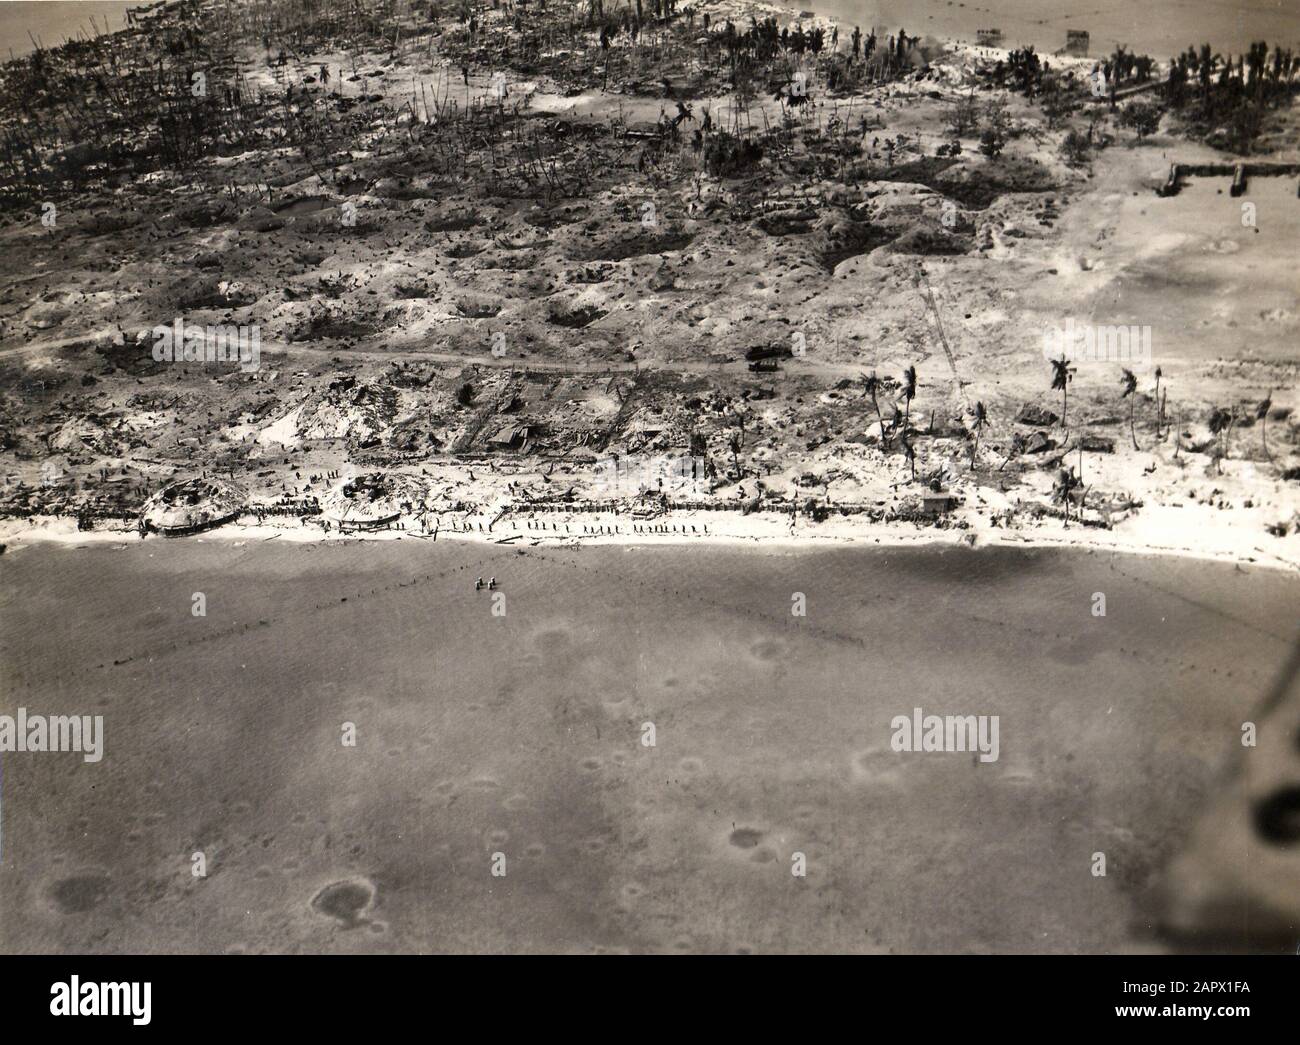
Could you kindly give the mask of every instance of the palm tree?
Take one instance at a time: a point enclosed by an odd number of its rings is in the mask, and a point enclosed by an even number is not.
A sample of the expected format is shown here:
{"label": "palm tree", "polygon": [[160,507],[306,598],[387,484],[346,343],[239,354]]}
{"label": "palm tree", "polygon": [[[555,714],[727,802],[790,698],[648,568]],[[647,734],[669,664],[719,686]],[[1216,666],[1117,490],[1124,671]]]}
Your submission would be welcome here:
{"label": "palm tree", "polygon": [[1208,102],[1214,69],[1218,62],[1222,60],[1220,55],[1213,53],[1209,44],[1202,44],[1197,70],[1204,100]]}
{"label": "palm tree", "polygon": [[1067,426],[1068,385],[1076,371],[1075,367],[1070,367],[1068,358],[1063,353],[1060,359],[1050,361],[1053,368],[1053,378],[1051,388],[1062,392],[1062,415],[1061,422],[1063,428]]}
{"label": "palm tree", "polygon": [[1059,471],[1053,487],[1053,500],[1063,504],[1065,526],[1068,528],[1070,502],[1073,491],[1082,481],[1076,476],[1073,469],[1062,467]]}
{"label": "palm tree", "polygon": [[1219,451],[1216,455],[1216,464],[1218,471],[1222,473],[1222,458],[1227,455],[1231,428],[1234,421],[1234,413],[1229,410],[1217,406],[1212,412],[1209,421],[1210,432],[1219,438]]}
{"label": "palm tree", "polygon": [[1137,383],[1134,373],[1126,368],[1122,370],[1121,384],[1124,390],[1120,398],[1130,397],[1130,432],[1135,451],[1140,449],[1136,440],[1134,424],[1134,411]]}
{"label": "palm tree", "polygon": [[1272,406],[1271,393],[1271,389],[1269,395],[1260,403],[1256,409],[1256,419],[1261,422],[1261,438],[1264,452],[1266,456],[1271,462],[1272,458],[1267,446],[1266,433],[1266,426],[1267,416]]}
{"label": "palm tree", "polygon": [[971,465],[974,469],[977,456],[982,428],[987,424],[987,415],[985,407],[981,400],[975,404],[973,427],[975,437],[972,448]]}
{"label": "palm tree", "polygon": [[1084,452],[1082,440],[1080,440],[1078,447],[1078,484],[1080,487],[1080,493],[1078,517],[1082,522],[1086,498],[1087,487],[1083,486],[1084,480],[1083,454]]}
{"label": "palm tree", "polygon": [[886,444],[885,425],[878,403],[877,395],[881,387],[881,382],[874,371],[863,379],[865,393],[870,397],[874,409],[877,414],[881,431],[881,441],[882,447]]}
{"label": "palm tree", "polygon": [[889,428],[891,442],[896,433],[905,431],[904,418],[902,411],[900,411],[895,403],[892,407],[892,413]]}
{"label": "palm tree", "polygon": [[900,437],[900,442],[910,466],[911,480],[914,483],[916,479],[915,470],[915,466],[916,454],[905,427]]}
{"label": "palm tree", "polygon": [[1160,441],[1161,437],[1163,418],[1163,408],[1160,397],[1160,383],[1162,376],[1162,370],[1158,365],[1155,371],[1155,388],[1154,392],[1157,409],[1157,417],[1156,440]]}
{"label": "palm tree", "polygon": [[917,373],[914,366],[908,366],[904,372],[903,377],[903,392],[906,407],[904,421],[904,429],[910,423],[910,405],[916,393],[917,385]]}

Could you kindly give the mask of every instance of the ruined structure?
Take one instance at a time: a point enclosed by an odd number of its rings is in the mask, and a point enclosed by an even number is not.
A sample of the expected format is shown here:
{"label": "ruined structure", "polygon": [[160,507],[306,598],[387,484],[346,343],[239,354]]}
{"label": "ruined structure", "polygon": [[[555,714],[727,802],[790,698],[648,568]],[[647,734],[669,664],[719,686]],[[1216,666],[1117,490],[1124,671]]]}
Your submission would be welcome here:
{"label": "ruined structure", "polygon": [[186,479],[169,485],[150,498],[146,503],[140,516],[139,527],[141,534],[156,532],[168,537],[189,535],[205,531],[232,521],[242,513],[247,500],[245,491],[237,485],[220,479],[200,477]]}
{"label": "ruined structure", "polygon": [[1088,57],[1090,45],[1090,33],[1085,30],[1066,30],[1066,43],[1061,53],[1074,57]]}
{"label": "ruined structure", "polygon": [[428,494],[427,488],[412,475],[374,472],[346,480],[329,492],[322,506],[323,520],[327,527],[349,532],[384,529],[395,525],[403,514],[422,514]]}

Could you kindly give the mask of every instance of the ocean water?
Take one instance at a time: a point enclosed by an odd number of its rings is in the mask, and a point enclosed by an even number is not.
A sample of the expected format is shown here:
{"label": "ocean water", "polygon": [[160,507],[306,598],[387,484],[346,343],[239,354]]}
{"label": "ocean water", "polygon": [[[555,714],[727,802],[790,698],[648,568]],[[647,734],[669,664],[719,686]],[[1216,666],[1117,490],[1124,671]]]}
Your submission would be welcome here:
{"label": "ocean water", "polygon": [[[1211,563],[1044,550],[839,548],[812,551],[684,546],[520,550],[412,540],[315,545],[149,540],[119,547],[16,549],[0,558],[0,713],[103,714],[106,754],[94,765],[73,754],[4,754],[0,951],[397,951],[1111,951],[1139,944],[1161,868],[1185,837],[1292,639],[1300,585],[1295,577]],[[928,714],[999,715],[999,760],[981,764],[971,754],[892,752],[891,720],[918,707]],[[472,582],[496,576],[504,607]],[[1107,853],[1108,876],[1091,876],[1093,852]],[[1095,592],[1106,595],[1106,617],[1092,616]],[[191,615],[196,591],[206,596],[206,617]],[[792,616],[795,593],[805,596],[807,617]],[[203,853],[207,877],[192,875],[194,853]],[[807,877],[790,873],[801,852]]]}
{"label": "ocean water", "polygon": [[10,54],[19,57],[33,51],[33,37],[47,48],[59,46],[67,40],[80,36],[93,37],[97,32],[113,32],[125,27],[127,6],[137,6],[117,0],[8,0],[0,5],[0,60],[8,60]]}
{"label": "ocean water", "polygon": [[[890,35],[902,27],[909,33],[973,41],[977,28],[1000,27],[1009,46],[1031,43],[1044,52],[1063,46],[1066,28],[1090,31],[1094,54],[1110,53],[1118,43],[1162,59],[1207,41],[1221,51],[1243,52],[1250,42],[1261,39],[1293,45],[1300,43],[1300,9],[1293,0],[1148,0],[1140,4],[1101,0],[1073,5],[1054,0],[1009,0],[999,3],[969,3],[952,0],[787,0],[792,10],[812,10],[864,28],[875,26]],[[0,57],[25,54],[32,49],[28,30],[50,47],[80,33],[89,34],[91,14],[100,26],[114,30],[124,27],[126,3],[116,0],[8,0],[0,6]]]}
{"label": "ocean water", "polygon": [[1217,50],[1241,54],[1255,40],[1293,46],[1300,41],[1300,7],[1292,0],[1146,0],[1142,3],[1094,0],[1072,5],[1057,0],[1008,0],[996,3],[960,3],[953,0],[786,0],[785,5],[795,10],[810,10],[862,28],[865,34],[872,25],[889,36],[904,27],[908,34],[974,42],[976,29],[1002,28],[1006,47],[1032,44],[1041,52],[1051,52],[1064,46],[1067,28],[1090,32],[1092,56],[1109,54],[1121,43],[1131,50],[1165,60],[1190,46],[1208,42]]}

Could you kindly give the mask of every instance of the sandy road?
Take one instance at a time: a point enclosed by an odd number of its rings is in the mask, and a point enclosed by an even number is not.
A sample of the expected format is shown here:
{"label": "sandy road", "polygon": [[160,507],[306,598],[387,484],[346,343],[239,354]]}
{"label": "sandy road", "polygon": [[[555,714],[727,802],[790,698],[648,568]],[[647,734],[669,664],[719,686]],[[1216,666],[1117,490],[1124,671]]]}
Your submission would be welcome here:
{"label": "sandy road", "polygon": [[[634,374],[644,369],[691,374],[710,374],[740,372],[748,364],[739,358],[725,362],[703,361],[669,361],[579,362],[535,358],[495,357],[488,352],[475,356],[448,352],[328,347],[279,341],[262,343],[261,354],[279,354],[289,358],[316,359],[326,355],[362,359],[380,359],[409,362],[431,362],[566,373],[615,374]],[[33,356],[84,343],[103,343],[111,340],[119,331],[111,326],[78,335],[0,348],[0,358]],[[842,377],[861,378],[865,371],[862,365],[827,362],[805,358],[800,360],[782,359],[782,369],[791,372],[837,378]]]}

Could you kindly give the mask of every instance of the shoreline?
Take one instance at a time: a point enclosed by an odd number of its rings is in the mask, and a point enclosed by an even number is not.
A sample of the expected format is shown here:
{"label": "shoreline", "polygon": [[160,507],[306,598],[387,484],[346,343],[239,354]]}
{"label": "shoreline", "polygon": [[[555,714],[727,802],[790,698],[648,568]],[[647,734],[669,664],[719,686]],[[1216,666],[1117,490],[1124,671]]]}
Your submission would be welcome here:
{"label": "shoreline", "polygon": [[[398,529],[342,533],[307,524],[227,524],[201,533],[172,537],[151,534],[149,541],[219,541],[237,545],[281,539],[299,543],[338,543],[410,539],[416,541],[451,540],[506,548],[608,546],[648,547],[702,543],[719,546],[808,550],[819,546],[860,544],[875,547],[1004,548],[1073,550],[1229,563],[1300,575],[1300,564],[1258,547],[1247,551],[1202,545],[1157,544],[1108,531],[1006,529],[1001,527],[924,527],[909,523],[858,525],[817,524],[818,529],[791,534],[785,515],[725,513],[723,527],[709,532],[685,532],[692,525],[699,526],[701,513],[684,512],[659,516],[654,524],[671,528],[663,533],[631,532],[584,533],[519,530],[435,529],[432,533]],[[8,555],[22,547],[50,544],[72,548],[141,542],[135,528],[79,531],[73,518],[45,516],[35,525],[14,526],[12,520],[0,523],[0,541]]]}

